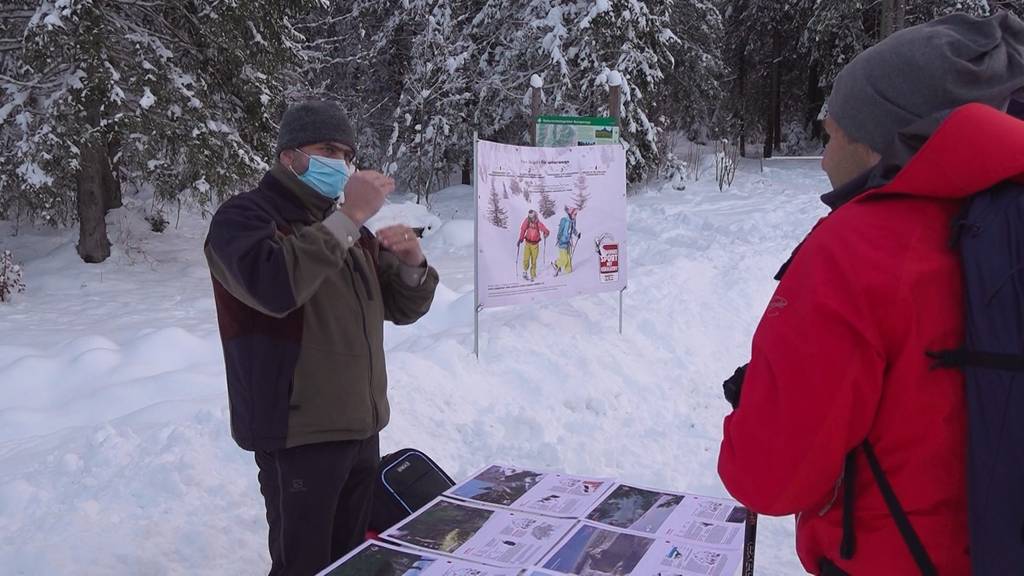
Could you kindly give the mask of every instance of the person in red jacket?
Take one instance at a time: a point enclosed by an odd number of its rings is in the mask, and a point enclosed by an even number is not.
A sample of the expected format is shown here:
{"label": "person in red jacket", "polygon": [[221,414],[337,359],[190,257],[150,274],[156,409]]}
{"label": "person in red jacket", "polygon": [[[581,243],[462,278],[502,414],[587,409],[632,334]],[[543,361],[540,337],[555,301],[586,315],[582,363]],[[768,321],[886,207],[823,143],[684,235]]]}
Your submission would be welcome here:
{"label": "person in red jacket", "polygon": [[549,230],[540,219],[537,212],[531,209],[521,225],[517,246],[521,246],[525,240],[526,245],[522,263],[524,280],[535,281],[537,274],[537,264],[540,252],[539,243],[549,236]]}
{"label": "person in red jacket", "polygon": [[796,515],[797,553],[809,574],[872,576],[926,574],[899,530],[869,465],[868,450],[875,457],[938,575],[969,575],[966,481],[966,414],[962,373],[954,370],[933,370],[927,352],[958,348],[964,339],[962,272],[958,254],[950,247],[951,225],[969,197],[1006,180],[1024,180],[1024,122],[1005,113],[1009,101],[1024,85],[1024,23],[1006,12],[983,20],[958,14],[898,32],[854,59],[836,78],[824,125],[830,137],[821,165],[836,189],[822,198],[833,209],[811,232],[780,272],[781,280],[753,336],[751,361],[724,384],[734,411],[725,418],[718,468],[728,492],[753,511],[769,515]]}

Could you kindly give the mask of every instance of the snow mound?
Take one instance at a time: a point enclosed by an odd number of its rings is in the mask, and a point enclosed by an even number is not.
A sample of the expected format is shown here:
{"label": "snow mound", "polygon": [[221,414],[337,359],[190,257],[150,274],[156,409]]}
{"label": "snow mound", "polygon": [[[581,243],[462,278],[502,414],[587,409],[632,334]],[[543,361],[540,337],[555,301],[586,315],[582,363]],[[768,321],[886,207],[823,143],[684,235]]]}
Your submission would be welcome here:
{"label": "snow mound", "polygon": [[375,216],[365,223],[370,230],[375,231],[391,226],[400,224],[415,228],[423,228],[425,236],[441,227],[441,220],[424,206],[412,202],[386,203]]}

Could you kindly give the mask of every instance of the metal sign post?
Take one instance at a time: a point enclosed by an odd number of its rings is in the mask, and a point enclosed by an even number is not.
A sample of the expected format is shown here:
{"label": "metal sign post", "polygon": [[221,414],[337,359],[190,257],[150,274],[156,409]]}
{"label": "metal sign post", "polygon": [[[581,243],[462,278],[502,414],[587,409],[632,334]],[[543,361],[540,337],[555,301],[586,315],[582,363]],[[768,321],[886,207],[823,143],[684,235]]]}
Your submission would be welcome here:
{"label": "metal sign post", "polygon": [[623,296],[626,288],[622,288],[619,292],[619,331],[620,337],[623,333]]}
{"label": "metal sign post", "polygon": [[742,576],[753,576],[754,572],[754,565],[758,515],[754,512],[748,509],[745,531],[745,535],[743,553]]}
{"label": "metal sign post", "polygon": [[479,239],[479,194],[478,185],[477,162],[478,134],[474,131],[473,142],[473,170],[472,175],[474,202],[474,353],[478,361],[480,356],[479,347],[479,337],[480,333],[479,318],[481,310],[480,300]]}

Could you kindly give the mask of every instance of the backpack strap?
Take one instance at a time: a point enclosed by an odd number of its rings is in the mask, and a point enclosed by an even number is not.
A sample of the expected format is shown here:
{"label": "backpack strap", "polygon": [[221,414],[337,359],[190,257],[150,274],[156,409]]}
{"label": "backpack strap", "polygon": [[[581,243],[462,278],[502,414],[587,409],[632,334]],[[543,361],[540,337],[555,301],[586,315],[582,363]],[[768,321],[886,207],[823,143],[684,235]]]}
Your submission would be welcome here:
{"label": "backpack strap", "polygon": [[937,572],[920,539],[914,530],[905,511],[902,507],[881,467],[870,443],[866,440],[860,445],[867,458],[869,466],[882,494],[884,500],[892,516],[920,571],[923,576],[937,576]]}
{"label": "backpack strap", "polygon": [[993,353],[961,349],[946,350],[937,352],[926,352],[927,356],[935,361],[932,368],[955,368],[974,367],[1017,372],[1024,372],[1024,355]]}
{"label": "backpack strap", "polygon": [[853,509],[855,498],[854,482],[856,469],[856,448],[847,454],[845,461],[843,476],[843,511],[842,524],[843,530],[840,548],[840,557],[845,560],[850,560],[854,556],[856,545]]}
{"label": "backpack strap", "polygon": [[[840,546],[840,557],[845,560],[852,559],[856,546],[853,509],[855,497],[854,482],[856,470],[856,456],[858,448],[864,452],[870,468],[888,509],[919,570],[923,576],[937,576],[937,572],[932,562],[887,479],[869,442],[865,440],[859,447],[852,450],[847,454],[843,474],[844,491],[843,496],[842,539]],[[842,572],[829,572],[823,570],[822,574],[841,574]],[[838,570],[832,564],[829,569]]]}
{"label": "backpack strap", "polygon": [[850,574],[844,571],[827,558],[823,558],[820,562],[818,576],[851,576]]}

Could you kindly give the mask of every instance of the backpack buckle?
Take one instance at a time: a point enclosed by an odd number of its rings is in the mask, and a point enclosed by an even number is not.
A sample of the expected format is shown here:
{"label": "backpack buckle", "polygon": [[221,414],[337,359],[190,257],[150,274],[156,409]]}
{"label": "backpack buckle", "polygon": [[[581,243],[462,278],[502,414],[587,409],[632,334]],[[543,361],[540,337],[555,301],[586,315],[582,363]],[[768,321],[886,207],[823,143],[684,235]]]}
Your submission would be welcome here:
{"label": "backpack buckle", "polygon": [[962,367],[965,363],[967,358],[966,350],[962,349],[953,349],[955,350],[931,351],[926,351],[926,355],[933,360],[931,369],[945,369]]}

